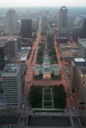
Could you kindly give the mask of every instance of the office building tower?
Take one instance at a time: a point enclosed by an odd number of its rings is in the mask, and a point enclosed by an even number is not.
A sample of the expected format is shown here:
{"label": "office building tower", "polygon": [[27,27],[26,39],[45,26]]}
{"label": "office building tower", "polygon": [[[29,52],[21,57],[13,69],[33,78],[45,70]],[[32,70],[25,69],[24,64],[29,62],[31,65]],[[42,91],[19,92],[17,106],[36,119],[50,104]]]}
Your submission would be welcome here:
{"label": "office building tower", "polygon": [[42,33],[45,34],[46,34],[46,33],[49,29],[49,24],[48,23],[47,16],[43,16],[45,17],[42,17],[42,24],[41,25],[42,29]]}
{"label": "office building tower", "polygon": [[11,9],[9,11],[8,9],[7,16],[7,34],[12,35],[16,34],[17,32],[17,15],[15,11],[16,10]]}
{"label": "office building tower", "polygon": [[1,84],[3,84],[3,88],[4,96],[6,104],[6,107],[12,109],[16,109],[20,108],[22,95],[22,92],[21,79],[20,67],[19,64],[6,64],[2,72],[3,83]]}
{"label": "office building tower", "polygon": [[7,42],[9,43],[10,49],[10,56],[15,58],[16,57],[18,56],[18,50],[17,43],[17,39],[13,38],[14,39],[9,39]]}
{"label": "office building tower", "polygon": [[21,32],[22,38],[32,38],[32,20],[30,19],[24,19],[22,20],[21,21]]}
{"label": "office building tower", "polygon": [[78,101],[86,101],[86,60],[83,58],[74,58],[74,61],[71,62],[70,69],[70,75],[71,89],[75,90],[75,91]]}
{"label": "office building tower", "polygon": [[0,69],[1,71],[4,67],[5,63],[9,61],[10,59],[10,47],[9,42],[3,41],[1,41],[0,44]]}
{"label": "office building tower", "polygon": [[68,11],[66,7],[64,6],[63,5],[60,9],[59,14],[59,27],[63,28],[67,28],[68,26]]}

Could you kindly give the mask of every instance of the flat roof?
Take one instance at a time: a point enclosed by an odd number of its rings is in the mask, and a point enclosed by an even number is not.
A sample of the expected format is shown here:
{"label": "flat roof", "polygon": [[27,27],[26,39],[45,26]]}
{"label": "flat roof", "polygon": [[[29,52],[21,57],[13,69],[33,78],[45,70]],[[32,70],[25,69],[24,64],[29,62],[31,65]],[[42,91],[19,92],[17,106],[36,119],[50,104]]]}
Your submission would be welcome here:
{"label": "flat roof", "polygon": [[78,39],[79,43],[81,43],[84,48],[86,48],[86,38],[81,38],[83,39]]}
{"label": "flat roof", "polygon": [[7,73],[11,73],[9,72],[13,73],[17,72],[17,70],[19,66],[20,65],[13,63],[15,64],[6,64],[2,72]]}
{"label": "flat roof", "polygon": [[74,58],[74,61],[77,62],[85,62],[85,59],[83,58]]}
{"label": "flat roof", "polygon": [[38,127],[57,127],[55,128],[60,127],[65,127],[63,128],[67,127],[70,127],[71,125],[70,120],[68,116],[33,116],[35,117],[29,116],[28,123],[29,126]]}
{"label": "flat roof", "polygon": [[70,48],[77,48],[78,50],[78,48],[77,44],[73,43],[69,43]]}
{"label": "flat roof", "polygon": [[30,47],[21,47],[21,50],[30,50],[32,48]]}
{"label": "flat roof", "polygon": [[70,43],[64,44],[66,43],[60,43],[60,48],[67,49],[65,48],[70,49],[78,49],[78,46],[74,43]]}
{"label": "flat roof", "polygon": [[74,57],[71,51],[62,51],[63,58],[64,57]]}
{"label": "flat roof", "polygon": [[26,61],[27,57],[28,56],[22,56],[20,59],[20,61]]}

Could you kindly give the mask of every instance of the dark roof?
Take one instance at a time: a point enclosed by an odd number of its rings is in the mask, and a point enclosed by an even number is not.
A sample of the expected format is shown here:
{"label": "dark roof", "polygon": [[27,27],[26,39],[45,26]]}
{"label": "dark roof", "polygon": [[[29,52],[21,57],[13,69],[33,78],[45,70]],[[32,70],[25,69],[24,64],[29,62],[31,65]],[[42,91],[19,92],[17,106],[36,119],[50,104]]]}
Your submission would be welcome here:
{"label": "dark roof", "polygon": [[57,117],[55,116],[56,117],[52,116],[48,117],[50,116],[46,117],[48,116],[38,116],[32,117],[30,116],[28,120],[28,125],[31,126],[40,126],[44,127],[42,126],[51,127],[58,127],[56,126],[63,127],[61,126],[66,127],[67,127],[71,126],[69,117],[65,116],[59,116]]}
{"label": "dark roof", "polygon": [[58,32],[58,37],[68,37],[71,31],[69,30],[71,29],[65,28],[60,28]]}
{"label": "dark roof", "polygon": [[80,117],[79,116],[80,120],[82,126],[86,126],[86,116],[84,117]]}
{"label": "dark roof", "polygon": [[84,62],[75,62],[74,60],[74,64],[79,67],[84,66],[86,66],[86,61]]}
{"label": "dark roof", "polygon": [[18,120],[20,114],[18,112],[10,111],[3,111],[1,112],[0,113],[0,124],[15,124],[19,121]]}
{"label": "dark roof", "polygon": [[0,115],[0,124],[14,124],[18,122],[18,115],[14,116],[10,115]]}

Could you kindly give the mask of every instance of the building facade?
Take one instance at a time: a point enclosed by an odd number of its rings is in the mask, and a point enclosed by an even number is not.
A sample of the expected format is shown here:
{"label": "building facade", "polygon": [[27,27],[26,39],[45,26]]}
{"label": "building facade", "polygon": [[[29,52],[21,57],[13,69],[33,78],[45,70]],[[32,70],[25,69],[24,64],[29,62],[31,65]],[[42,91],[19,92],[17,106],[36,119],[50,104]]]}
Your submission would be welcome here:
{"label": "building facade", "polygon": [[9,43],[10,49],[10,56],[13,57],[17,57],[18,55],[18,50],[17,43],[17,39],[15,38],[11,39],[10,38],[7,42]]}
{"label": "building facade", "polygon": [[17,15],[15,11],[16,10],[11,9],[9,11],[8,9],[7,16],[7,34],[12,35],[18,34],[17,33]]}
{"label": "building facade", "polygon": [[64,6],[62,6],[59,11],[59,27],[63,28],[67,28],[68,26],[68,11],[66,7]]}
{"label": "building facade", "polygon": [[34,72],[36,76],[42,74],[43,74],[43,79],[51,79],[51,74],[55,74],[53,75],[58,76],[60,75],[60,69],[59,65],[56,64],[50,65],[50,60],[48,56],[47,55],[45,56],[44,57],[43,65],[42,66],[38,64],[34,66]]}
{"label": "building facade", "polygon": [[9,62],[11,56],[10,55],[10,46],[9,42],[3,41],[1,42],[0,43],[0,70],[2,70],[3,69],[6,62]]}
{"label": "building facade", "polygon": [[32,38],[32,20],[30,19],[22,19],[21,22],[21,32],[22,38]]}
{"label": "building facade", "polygon": [[75,58],[74,61],[71,62],[70,72],[71,76],[70,74],[71,78],[70,76],[71,82],[71,89],[74,89],[77,97],[78,101],[85,101],[86,103],[86,84],[85,86],[86,82],[86,62],[84,58]]}
{"label": "building facade", "polygon": [[21,79],[20,66],[17,64],[6,64],[2,72],[3,83],[1,84],[3,84],[3,88],[4,96],[6,104],[6,107],[9,108],[15,109],[20,108],[22,95],[22,92]]}
{"label": "building facade", "polygon": [[78,43],[79,51],[78,56],[81,57],[86,58],[86,38],[78,38]]}

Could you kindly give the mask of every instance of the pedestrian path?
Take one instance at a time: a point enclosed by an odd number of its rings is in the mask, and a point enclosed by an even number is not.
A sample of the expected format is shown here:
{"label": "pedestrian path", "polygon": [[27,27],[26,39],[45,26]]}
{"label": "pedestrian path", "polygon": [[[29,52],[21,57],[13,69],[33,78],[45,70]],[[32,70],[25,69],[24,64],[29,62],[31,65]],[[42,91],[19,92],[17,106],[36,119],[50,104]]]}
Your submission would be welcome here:
{"label": "pedestrian path", "polygon": [[44,87],[46,88],[43,88],[42,99],[42,108],[54,108],[54,104],[53,97],[52,88],[48,87]]}

